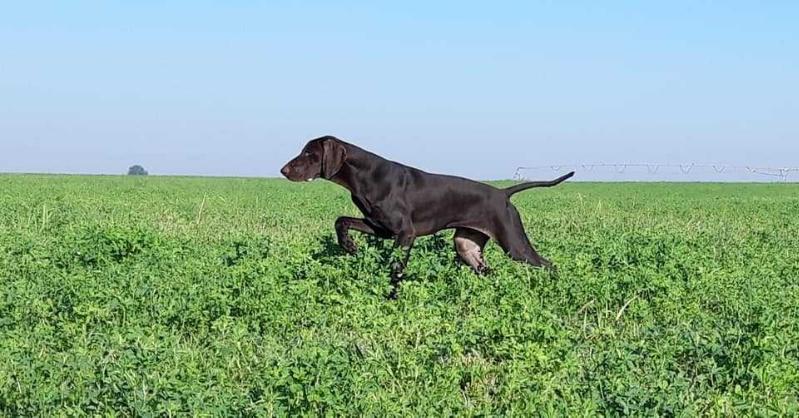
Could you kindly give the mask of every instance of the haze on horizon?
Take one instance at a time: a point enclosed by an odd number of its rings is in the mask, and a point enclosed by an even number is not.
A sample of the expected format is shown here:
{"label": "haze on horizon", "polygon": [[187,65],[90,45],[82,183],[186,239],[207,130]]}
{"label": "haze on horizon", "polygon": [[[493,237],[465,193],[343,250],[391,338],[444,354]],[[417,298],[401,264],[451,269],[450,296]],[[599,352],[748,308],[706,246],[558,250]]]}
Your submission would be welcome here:
{"label": "haze on horizon", "polygon": [[277,177],[280,166],[313,137],[330,133],[391,159],[431,171],[483,179],[510,178],[517,166],[601,162],[712,162],[765,166],[799,166],[799,2],[699,2],[681,1],[657,3],[507,2],[500,5],[477,2],[423,2],[416,0],[391,4],[368,2],[257,2],[253,1],[11,2],[0,16],[0,170],[2,172],[123,174],[129,165],[140,164],[153,174]]}

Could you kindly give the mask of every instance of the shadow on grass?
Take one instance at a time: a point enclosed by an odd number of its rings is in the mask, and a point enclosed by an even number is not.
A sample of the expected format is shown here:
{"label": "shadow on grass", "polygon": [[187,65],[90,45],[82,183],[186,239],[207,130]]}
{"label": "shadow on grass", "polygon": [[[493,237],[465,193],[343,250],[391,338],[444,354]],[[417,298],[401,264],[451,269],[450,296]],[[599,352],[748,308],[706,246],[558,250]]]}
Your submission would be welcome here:
{"label": "shadow on grass", "polygon": [[[366,262],[372,264],[373,274],[384,277],[387,284],[392,282],[391,273],[392,257],[395,256],[394,239],[384,239],[368,235],[363,236],[366,242],[359,247],[356,255],[350,255],[340,247],[334,234],[323,235],[319,240],[317,248],[310,256],[315,260],[324,264],[334,264],[343,257],[364,257],[372,260]],[[434,235],[417,239],[412,250],[409,264],[420,263],[427,263],[440,264],[453,263],[459,266],[463,264],[454,251],[451,236],[444,233]],[[394,287],[385,295],[389,299],[394,299],[402,296],[402,283],[436,280],[435,274],[431,275],[423,273],[424,269],[420,270],[418,264],[415,268],[406,268],[399,287]],[[433,269],[439,270],[440,266]]]}
{"label": "shadow on grass", "polygon": [[325,263],[327,263],[338,257],[339,257],[348,255],[339,245],[336,239],[333,235],[325,235],[320,239],[318,247],[311,255],[312,259]]}
{"label": "shadow on grass", "polygon": [[334,234],[329,234],[320,238],[318,242],[318,248],[310,254],[313,259],[323,263],[328,263],[337,258],[344,257],[357,257],[357,255],[363,253],[365,249],[374,249],[378,252],[381,259],[389,260],[390,258],[393,246],[393,240],[383,239],[368,235],[365,235],[366,245],[362,245],[358,247],[358,252],[352,255],[347,253],[338,243],[337,239]]}
{"label": "shadow on grass", "polygon": [[[422,253],[428,254],[430,253],[439,254],[443,257],[450,258],[452,250],[452,243],[442,234],[436,234],[431,236],[417,239],[412,252],[411,259]],[[331,234],[322,237],[319,241],[318,247],[311,255],[313,259],[322,262],[328,262],[336,258],[350,255],[344,251],[338,243],[335,235]],[[379,254],[380,258],[389,263],[391,257],[394,250],[394,241],[390,239],[383,239],[369,235],[365,235],[366,247],[375,249]],[[358,248],[359,253],[363,251],[363,245]]]}

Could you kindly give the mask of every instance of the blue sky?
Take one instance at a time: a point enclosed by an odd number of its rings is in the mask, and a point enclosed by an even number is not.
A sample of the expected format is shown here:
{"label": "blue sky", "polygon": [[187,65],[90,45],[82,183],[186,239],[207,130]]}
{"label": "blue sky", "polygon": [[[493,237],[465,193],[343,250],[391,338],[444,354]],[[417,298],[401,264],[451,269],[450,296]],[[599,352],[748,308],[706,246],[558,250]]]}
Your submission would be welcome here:
{"label": "blue sky", "polygon": [[674,1],[662,2],[356,2],[152,1],[6,2],[0,16],[0,172],[120,173],[136,162],[157,174],[279,176],[279,167],[313,137],[330,133],[393,159],[430,170],[486,179],[511,177],[516,166],[595,161],[717,162],[760,165],[799,165],[799,2]]}

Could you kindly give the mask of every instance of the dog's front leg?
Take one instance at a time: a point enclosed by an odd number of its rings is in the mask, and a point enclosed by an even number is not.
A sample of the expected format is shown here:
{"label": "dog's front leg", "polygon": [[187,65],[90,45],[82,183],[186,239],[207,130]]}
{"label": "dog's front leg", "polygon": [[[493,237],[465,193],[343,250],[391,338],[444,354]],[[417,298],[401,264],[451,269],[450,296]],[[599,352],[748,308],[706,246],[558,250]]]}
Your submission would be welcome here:
{"label": "dog's front leg", "polygon": [[390,238],[391,234],[384,230],[369,223],[365,219],[361,219],[349,217],[339,217],[335,223],[335,228],[339,245],[349,254],[353,254],[357,252],[357,247],[349,235],[348,231],[352,229],[376,236],[382,238]]}
{"label": "dog's front leg", "polygon": [[392,254],[392,262],[391,266],[392,270],[391,275],[391,281],[392,289],[389,295],[389,299],[396,299],[399,286],[403,278],[403,274],[410,257],[412,247],[416,238],[414,233],[411,231],[404,231],[397,235],[394,245],[394,250]]}

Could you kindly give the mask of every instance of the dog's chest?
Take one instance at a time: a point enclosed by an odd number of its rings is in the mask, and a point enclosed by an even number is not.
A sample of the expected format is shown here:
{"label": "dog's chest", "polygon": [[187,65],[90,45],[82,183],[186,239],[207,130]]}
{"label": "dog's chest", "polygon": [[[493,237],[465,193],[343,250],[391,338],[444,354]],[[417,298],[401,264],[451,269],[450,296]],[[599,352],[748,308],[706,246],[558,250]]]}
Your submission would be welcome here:
{"label": "dog's chest", "polygon": [[369,217],[372,212],[372,206],[368,200],[364,198],[358,196],[352,195],[351,198],[353,202],[359,209],[365,217]]}

